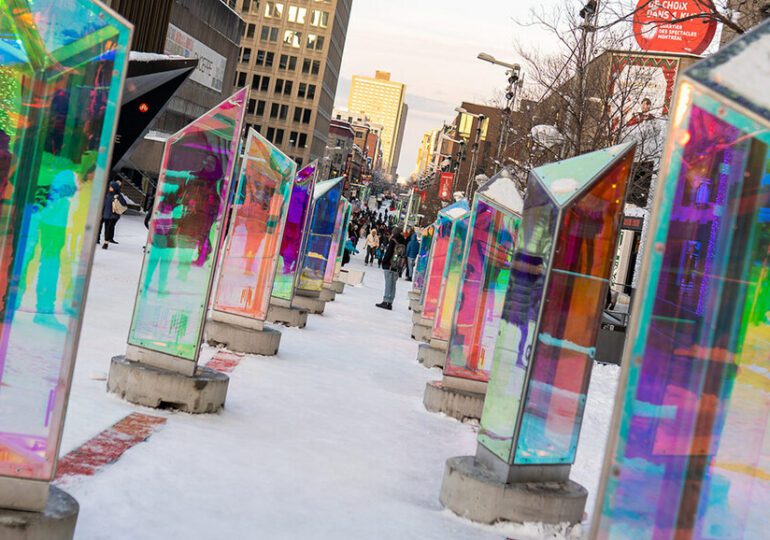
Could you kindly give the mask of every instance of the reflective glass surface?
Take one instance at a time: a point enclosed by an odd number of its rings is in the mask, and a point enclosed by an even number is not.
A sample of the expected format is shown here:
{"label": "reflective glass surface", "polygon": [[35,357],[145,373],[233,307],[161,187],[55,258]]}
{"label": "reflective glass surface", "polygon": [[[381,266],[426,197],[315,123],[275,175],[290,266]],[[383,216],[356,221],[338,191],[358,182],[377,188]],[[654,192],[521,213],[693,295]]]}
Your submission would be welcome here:
{"label": "reflective glass surface", "polygon": [[329,263],[327,264],[324,276],[324,284],[328,286],[332,285],[335,276],[338,269],[338,263],[341,262],[341,249],[344,248],[344,241],[346,238],[346,224],[349,217],[349,212],[352,206],[345,197],[342,196],[335,222],[335,230],[330,248]]}
{"label": "reflective glass surface", "polygon": [[313,216],[303,259],[298,288],[304,290],[314,292],[320,292],[324,283],[324,278],[331,251],[331,246],[334,235],[343,186],[342,177],[317,183],[314,191]]}
{"label": "reflective glass surface", "polygon": [[415,264],[413,279],[413,289],[416,291],[422,291],[424,286],[427,267],[428,267],[428,261],[431,251],[432,241],[436,224],[432,224],[424,229],[421,234],[419,251]]}
{"label": "reflective glass surface", "polygon": [[310,224],[313,191],[316,183],[319,162],[315,161],[299,171],[296,175],[293,183],[290,201],[280,249],[280,257],[273,288],[272,296],[289,301],[293,298],[295,286],[298,276],[299,264],[302,252],[303,242]]}
{"label": "reflective glass surface", "polygon": [[296,164],[257,132],[250,128],[239,181],[229,216],[230,222],[223,255],[220,262],[219,278],[213,304],[215,310],[259,320],[266,319],[277,264],[281,239],[291,193],[291,185],[296,169]]}
{"label": "reflective glass surface", "polygon": [[471,214],[466,214],[464,218],[455,221],[452,229],[442,281],[432,332],[432,338],[448,341],[450,336],[453,318],[457,303],[462,276],[464,251],[468,234],[468,228]]}
{"label": "reflective glass surface", "polygon": [[444,371],[445,375],[488,382],[495,342],[500,326],[503,303],[510,276],[513,250],[520,221],[519,215],[495,205],[482,198],[477,198],[472,217],[459,294]]}
{"label": "reflective glass surface", "polygon": [[111,209],[112,192],[104,192],[126,68],[131,27],[95,2],[85,0],[29,1],[0,1],[0,231],[0,314],[0,475],[50,481],[54,472],[82,319],[84,295],[95,247],[97,228],[105,206]]}
{"label": "reflective glass surface", "polygon": [[153,213],[149,226],[148,242],[129,337],[129,344],[157,351],[191,361],[196,361],[211,288],[211,282],[216,262],[222,226],[241,130],[246,89],[242,89],[170,138],[166,144]]}
{"label": "reflective glass surface", "polygon": [[[770,257],[770,114],[762,122],[745,116],[727,99],[717,101],[686,80],[680,87],[657,196],[655,228],[650,232],[655,249],[647,252],[647,272],[639,290],[640,305],[633,315],[616,413],[617,431],[612,433],[597,506],[596,538],[637,538],[750,539],[767,538],[770,527],[770,296],[768,277]],[[751,50],[740,40],[723,52],[729,60]],[[765,48],[770,42],[770,27],[765,24]]]}

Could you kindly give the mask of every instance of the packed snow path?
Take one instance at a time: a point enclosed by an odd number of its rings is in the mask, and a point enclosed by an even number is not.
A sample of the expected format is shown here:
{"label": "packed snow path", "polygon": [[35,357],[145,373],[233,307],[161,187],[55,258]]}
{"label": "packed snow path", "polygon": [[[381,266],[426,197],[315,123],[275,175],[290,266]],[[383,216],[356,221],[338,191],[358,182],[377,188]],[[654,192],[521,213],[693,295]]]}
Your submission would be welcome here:
{"label": "packed snow path", "polygon": [[[437,501],[446,458],[475,453],[475,427],[424,411],[422,400],[425,383],[441,377],[438,370],[427,370],[416,362],[417,343],[410,339],[411,317],[407,307],[408,282],[400,281],[392,313],[374,307],[381,300],[384,282],[381,270],[367,266],[364,287],[348,288],[318,316],[311,316],[306,329],[284,329],[278,357],[245,357],[232,373],[226,406],[220,414],[199,416],[135,407],[104,391],[111,356],[124,353],[146,233],[140,217],[126,216],[119,221],[116,237],[121,243],[105,251],[97,249],[61,454],[67,453],[134,411],[166,417],[168,421],[157,432],[95,475],[70,479],[62,485],[81,503],[77,539],[266,539],[319,538],[468,539],[501,538],[512,533],[511,527],[480,527],[450,514]],[[596,487],[617,374],[615,367],[599,367],[594,373],[578,460],[571,476],[590,490],[589,513]],[[208,361],[216,351],[204,346],[201,363]],[[353,258],[352,267],[363,269],[363,253]]]}

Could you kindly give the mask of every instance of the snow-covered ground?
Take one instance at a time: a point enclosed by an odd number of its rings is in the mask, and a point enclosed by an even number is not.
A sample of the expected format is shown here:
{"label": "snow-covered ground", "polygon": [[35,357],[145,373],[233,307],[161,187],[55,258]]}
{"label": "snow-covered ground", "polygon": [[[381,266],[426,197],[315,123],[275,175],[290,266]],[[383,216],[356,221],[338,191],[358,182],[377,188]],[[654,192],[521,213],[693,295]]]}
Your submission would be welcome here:
{"label": "snow-covered ground", "polygon": [[[63,455],[130,413],[138,410],[169,418],[165,426],[96,475],[68,480],[63,487],[81,503],[76,539],[196,539],[317,538],[472,539],[538,536],[536,527],[482,527],[458,518],[441,507],[438,498],[446,458],[475,453],[475,427],[424,411],[422,399],[425,382],[441,377],[438,370],[429,371],[416,362],[417,343],[411,340],[406,281],[400,281],[392,313],[373,307],[381,299],[384,283],[381,271],[368,266],[364,287],[349,288],[319,316],[312,316],[306,329],[284,329],[278,357],[246,357],[232,374],[226,407],[220,414],[199,416],[137,408],[104,391],[110,357],[124,352],[146,231],[139,216],[125,216],[118,224],[116,238],[122,243],[96,255],[62,448]],[[594,371],[578,456],[571,477],[590,490],[588,513],[590,517],[619,369],[599,365]],[[215,352],[206,346],[200,362],[205,363]],[[354,257],[351,266],[363,268],[361,254]]]}

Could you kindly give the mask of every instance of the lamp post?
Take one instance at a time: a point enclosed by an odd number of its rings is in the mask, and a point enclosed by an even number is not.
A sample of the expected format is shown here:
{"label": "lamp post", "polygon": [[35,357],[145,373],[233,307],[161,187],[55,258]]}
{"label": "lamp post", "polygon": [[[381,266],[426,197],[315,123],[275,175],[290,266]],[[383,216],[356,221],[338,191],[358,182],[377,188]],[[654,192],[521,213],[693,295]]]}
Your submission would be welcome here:
{"label": "lamp post", "polygon": [[598,1],[594,0],[589,0],[579,12],[579,16],[584,20],[580,27],[580,41],[578,49],[577,65],[578,79],[578,98],[573,104],[574,114],[576,121],[574,142],[575,150],[578,155],[582,150],[583,113],[584,114],[586,68],[588,52],[588,41],[587,37],[589,32],[593,32],[597,29],[593,23],[598,11]]}
{"label": "lamp post", "polygon": [[506,99],[506,105],[501,114],[501,129],[496,157],[497,161],[501,160],[503,149],[507,147],[508,129],[510,126],[511,115],[514,109],[518,92],[523,85],[523,75],[521,72],[521,66],[517,63],[511,63],[500,61],[489,54],[483,52],[478,54],[477,58],[484,61],[506,68],[506,75],[508,84],[505,95]]}

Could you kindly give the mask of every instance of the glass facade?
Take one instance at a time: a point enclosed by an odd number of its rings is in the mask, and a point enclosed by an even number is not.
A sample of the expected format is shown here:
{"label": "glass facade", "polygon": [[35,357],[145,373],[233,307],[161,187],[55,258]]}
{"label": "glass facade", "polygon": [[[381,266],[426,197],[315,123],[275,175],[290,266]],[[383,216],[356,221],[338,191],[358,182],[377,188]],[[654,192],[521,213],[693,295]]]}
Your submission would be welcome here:
{"label": "glass facade", "polygon": [[729,75],[755,66],[770,44],[770,25],[766,24],[688,70],[680,84],[658,187],[650,242],[624,358],[615,416],[594,519],[594,537],[602,539],[631,538],[751,539],[768,537],[770,494],[770,284],[770,104],[766,96],[767,76],[745,70],[755,78],[755,90]]}
{"label": "glass facade", "polygon": [[413,290],[418,291],[422,291],[424,287],[427,268],[431,251],[432,241],[435,229],[437,225],[434,223],[424,229],[421,234],[419,252],[415,264],[413,279]]}
{"label": "glass facade", "polygon": [[217,259],[223,219],[226,214],[226,204],[237,156],[247,90],[242,89],[170,138],[166,144],[149,234],[129,336],[129,344],[175,356],[185,360],[197,361],[201,335],[209,300],[212,279]]}
{"label": "glass facade", "polygon": [[422,316],[427,319],[431,319],[435,317],[441,292],[441,288],[452,236],[452,232],[455,221],[466,217],[470,211],[467,201],[461,200],[441,210],[438,215],[431,244],[431,249],[425,275],[425,282],[422,293]]}
{"label": "glass facade", "polygon": [[513,255],[511,276],[506,294],[481,423],[478,442],[507,464],[571,464],[574,460],[599,328],[620,226],[620,217],[634,153],[633,145],[622,145],[533,169],[530,176],[520,229]]}
{"label": "glass facade", "polygon": [[314,161],[300,170],[296,175],[292,187],[292,191],[280,249],[279,262],[272,293],[272,296],[288,301],[292,300],[298,275],[299,263],[306,234],[310,224],[312,198],[318,171],[318,162]]}
{"label": "glass facade", "polygon": [[292,180],[296,172],[296,164],[253,129],[249,129],[246,150],[241,167],[240,179],[235,191],[235,198],[229,212],[229,224],[224,252],[220,262],[219,277],[213,304],[213,310],[265,321],[275,276],[284,225],[290,200]]}
{"label": "glass facade", "polygon": [[475,197],[460,283],[460,289],[455,311],[444,374],[449,376],[488,382],[505,296],[511,273],[513,251],[520,224],[523,202],[510,176],[501,174],[493,178],[478,191]]}
{"label": "glass facade", "polygon": [[131,39],[131,26],[94,1],[20,0],[1,3],[0,24],[2,31],[0,57],[0,225],[0,314],[0,475],[46,481],[53,478],[81,324],[85,296],[99,223],[105,206],[111,208],[111,196],[106,184]]}
{"label": "glass facade", "polygon": [[463,260],[471,214],[469,213],[454,222],[450,236],[441,284],[438,303],[437,303],[432,331],[432,338],[445,341],[449,340],[453,318],[458,298],[462,275],[463,265]]}
{"label": "glass facade", "polygon": [[320,292],[323,286],[327,265],[330,258],[332,241],[336,230],[335,226],[342,196],[343,178],[338,178],[317,183],[314,191],[313,216],[304,253],[298,288],[305,291],[314,292]]}

